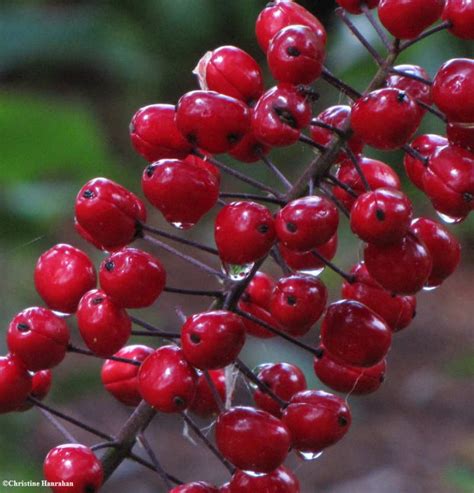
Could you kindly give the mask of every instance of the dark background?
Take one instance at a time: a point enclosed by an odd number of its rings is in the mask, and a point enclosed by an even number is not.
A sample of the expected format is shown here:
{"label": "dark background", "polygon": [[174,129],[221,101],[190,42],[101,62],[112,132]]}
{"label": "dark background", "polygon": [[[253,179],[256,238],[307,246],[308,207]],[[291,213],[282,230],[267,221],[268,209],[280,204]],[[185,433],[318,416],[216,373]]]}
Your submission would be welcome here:
{"label": "dark background", "polygon": [[[204,52],[224,44],[237,44],[264,63],[253,33],[255,17],[266,2],[255,0],[226,1],[214,0],[23,1],[2,0],[0,8],[0,313],[4,329],[17,311],[41,302],[34,290],[32,274],[37,256],[57,242],[68,242],[85,249],[99,263],[101,255],[77,236],[72,227],[74,196],[83,183],[94,176],[107,176],[140,193],[140,175],[145,164],[130,148],[127,125],[136,108],[155,102],[175,102],[180,94],[196,87],[191,71]],[[465,493],[474,491],[474,446],[472,405],[474,364],[473,331],[473,218],[453,228],[463,243],[463,260],[458,272],[436,291],[420,294],[418,315],[410,328],[395,337],[389,360],[387,380],[377,394],[365,398],[349,397],[354,419],[349,435],[315,462],[304,463],[291,456],[288,463],[297,469],[304,493]],[[54,373],[54,387],[46,401],[113,434],[130,413],[101,390],[99,361],[71,354]],[[24,414],[0,416],[0,479],[40,480],[43,456],[64,438],[34,409]],[[158,416],[148,435],[166,469],[187,480],[226,481],[225,470],[202,448],[189,444],[178,416]],[[309,1],[303,3],[321,18],[329,30],[328,66],[338,75],[362,90],[374,73],[374,64],[341,23],[331,16],[334,3]],[[462,43],[444,32],[411,48],[400,60],[422,64],[432,76],[445,59],[473,55],[473,43]],[[298,363],[304,370],[312,386],[322,386],[313,378],[311,358],[285,343],[252,341],[242,358],[252,366],[265,361],[282,360]],[[159,478],[126,461],[103,490],[107,492],[164,492]],[[180,303],[188,314],[206,307],[196,301],[164,294],[153,308],[140,316],[165,329],[179,327],[173,308]],[[203,287],[213,282],[205,275],[162,252],[155,251],[167,268],[171,285]],[[312,154],[301,146],[272,153],[272,157],[290,178],[295,178]],[[347,269],[357,259],[359,248],[343,220],[337,263]],[[314,113],[343,99],[321,82],[315,84],[322,94]],[[211,244],[213,212],[189,235]],[[410,197],[416,202],[418,213],[434,217],[433,209],[407,184]],[[382,158],[393,165],[404,179],[399,153],[385,153]],[[327,271],[322,275],[336,298],[341,282]],[[260,179],[271,180],[262,167],[237,165]],[[421,131],[444,132],[442,126],[428,115]],[[374,43],[378,41],[363,18],[355,20]],[[86,444],[94,443],[88,435],[71,428],[71,432]],[[149,223],[165,227],[159,213],[152,213]],[[249,402],[247,389],[239,382],[239,399]],[[240,184],[226,178],[222,190],[233,190]],[[315,342],[318,331],[314,328],[307,341]],[[265,270],[278,275],[270,263]],[[15,492],[34,491],[29,488],[16,488]]]}

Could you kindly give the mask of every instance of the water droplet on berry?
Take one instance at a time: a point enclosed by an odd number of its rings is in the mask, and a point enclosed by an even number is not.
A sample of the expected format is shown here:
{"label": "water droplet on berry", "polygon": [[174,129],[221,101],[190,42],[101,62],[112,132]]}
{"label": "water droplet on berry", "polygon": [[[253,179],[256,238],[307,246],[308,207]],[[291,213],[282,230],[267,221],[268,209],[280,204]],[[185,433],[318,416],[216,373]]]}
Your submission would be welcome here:
{"label": "water droplet on berry", "polygon": [[466,218],[464,217],[453,217],[442,213],[437,211],[437,215],[442,219],[442,221],[448,224],[457,224],[461,222]]}
{"label": "water droplet on berry", "polygon": [[189,229],[195,225],[195,223],[177,222],[171,222],[172,226],[180,230],[185,230]]}
{"label": "water droplet on berry", "polygon": [[309,275],[314,277],[318,277],[324,271],[325,267],[324,266],[319,268],[313,269],[301,269],[296,272],[298,272],[302,274]]}
{"label": "water droplet on berry", "polygon": [[298,458],[304,461],[312,461],[317,459],[322,456],[323,452],[321,451],[316,453],[310,452],[306,452],[296,451],[296,454]]}
{"label": "water droplet on berry", "polygon": [[[252,373],[257,376],[263,369],[271,364],[272,363],[263,363],[258,365],[252,369]],[[257,391],[259,388],[253,381],[249,380],[248,382],[250,387],[252,390],[253,391]]]}
{"label": "water droplet on berry", "polygon": [[252,269],[255,263],[250,263],[241,265],[237,265],[233,264],[223,263],[222,266],[223,271],[231,280],[236,281],[240,281],[244,279],[248,276]]}

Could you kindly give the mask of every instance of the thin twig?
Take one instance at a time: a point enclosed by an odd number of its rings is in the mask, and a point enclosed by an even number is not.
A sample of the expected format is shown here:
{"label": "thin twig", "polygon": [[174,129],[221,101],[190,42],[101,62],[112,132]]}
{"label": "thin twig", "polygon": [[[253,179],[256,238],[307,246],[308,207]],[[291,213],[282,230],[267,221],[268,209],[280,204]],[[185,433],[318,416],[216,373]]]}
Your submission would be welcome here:
{"label": "thin twig", "polygon": [[173,486],[166,472],[161,465],[154,451],[145,436],[144,431],[141,431],[137,436],[138,441],[142,445],[150,459],[156,471],[159,475],[165,484],[168,489],[172,489]]}
{"label": "thin twig", "polygon": [[418,99],[416,99],[416,103],[424,109],[426,110],[438,118],[445,123],[449,123],[447,118],[442,112]]}
{"label": "thin twig", "polygon": [[249,200],[254,200],[280,205],[285,205],[285,202],[281,199],[254,194],[242,193],[227,192],[223,192],[219,195],[224,198],[233,198]]}
{"label": "thin twig", "polygon": [[224,294],[220,291],[216,291],[198,290],[181,288],[177,288],[166,286],[164,289],[165,292],[182,294],[194,296],[213,297],[222,298]]}
{"label": "thin twig", "polygon": [[69,352],[85,355],[97,358],[103,360],[110,360],[128,364],[140,367],[141,362],[131,359],[114,356],[113,355],[105,357],[106,356],[100,356],[87,349],[79,348],[69,344],[68,349]]}
{"label": "thin twig", "polygon": [[420,82],[426,85],[432,86],[433,82],[430,80],[424,78],[415,74],[412,74],[408,72],[405,72],[402,70],[397,69],[393,67],[390,71],[391,73],[404,77]]}
{"label": "thin twig", "polygon": [[54,415],[45,409],[38,407],[39,410],[56,429],[67,439],[69,443],[79,443],[79,441],[62,425]]}
{"label": "thin twig", "polygon": [[420,161],[425,167],[428,166],[429,160],[429,158],[423,155],[418,151],[406,143],[402,148],[404,151],[415,159]]}
{"label": "thin twig", "polygon": [[176,339],[182,337],[177,333],[170,333],[161,331],[157,328],[151,324],[136,317],[130,314],[130,318],[133,323],[147,330],[149,332],[142,334],[138,334],[137,332],[131,331],[135,335],[145,335],[143,334],[158,336],[156,337],[161,337],[167,339]]}
{"label": "thin twig", "polygon": [[325,146],[314,141],[314,140],[307,136],[301,133],[299,139],[299,141],[305,144],[309,145],[314,148],[321,152],[325,152],[326,151],[326,147]]}
{"label": "thin twig", "polygon": [[364,173],[363,172],[359,162],[359,158],[355,155],[351,148],[347,145],[345,145],[344,149],[349,158],[352,162],[359,176],[366,191],[370,191],[371,189],[370,185],[367,180]]}
{"label": "thin twig", "polygon": [[280,170],[266,155],[262,154],[260,158],[265,164],[279,180],[284,186],[286,189],[290,189],[292,186],[292,184]]}
{"label": "thin twig", "polygon": [[359,99],[362,95],[361,93],[341,80],[339,79],[326,68],[323,68],[322,75],[321,73],[321,78],[327,82],[341,92],[350,98],[350,99],[355,100]]}
{"label": "thin twig", "polygon": [[213,397],[219,410],[219,412],[223,412],[225,410],[225,406],[220,394],[215,384],[210,375],[208,370],[203,370],[203,374],[210,389]]}
{"label": "thin twig", "polygon": [[418,37],[400,44],[399,52],[401,52],[422,40],[436,33],[450,28],[453,24],[449,21],[446,21],[433,27],[427,30],[418,36]]}
{"label": "thin twig", "polygon": [[364,14],[382,41],[387,50],[391,50],[390,42],[386,34],[386,33],[377,21],[370,10],[365,2],[361,2],[361,9]]}
{"label": "thin twig", "polygon": [[347,273],[345,272],[332,262],[319,253],[316,249],[315,249],[310,252],[315,256],[319,259],[319,260],[336,273],[345,279],[348,283],[352,284],[355,280],[355,276]]}
{"label": "thin twig", "polygon": [[319,187],[318,187],[321,192],[338,207],[339,210],[348,218],[350,218],[350,213],[346,206],[342,203],[342,201],[337,198],[334,193],[325,187],[323,187],[321,183],[320,183]]}

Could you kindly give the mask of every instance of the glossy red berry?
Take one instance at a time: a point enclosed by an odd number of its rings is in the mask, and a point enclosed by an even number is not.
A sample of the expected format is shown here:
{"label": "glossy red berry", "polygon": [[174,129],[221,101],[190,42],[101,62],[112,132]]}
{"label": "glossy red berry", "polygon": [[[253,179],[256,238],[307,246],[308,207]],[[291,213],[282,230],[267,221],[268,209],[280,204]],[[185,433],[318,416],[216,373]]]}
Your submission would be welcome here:
{"label": "glossy red berry", "polygon": [[[344,105],[336,105],[328,108],[318,115],[315,120],[320,123],[334,127],[339,129],[343,129],[344,125],[350,120],[351,112],[350,106]],[[314,122],[311,127],[311,138],[317,143],[321,145],[326,146],[330,143],[334,136],[334,132],[321,126]],[[347,143],[352,152],[357,155],[361,153],[365,143],[355,134],[353,134]],[[342,160],[346,157],[346,153],[343,149],[338,156],[338,160]]]}
{"label": "glossy red berry", "polygon": [[338,241],[337,233],[331,237],[331,239],[322,245],[306,252],[301,252],[289,249],[280,243],[279,248],[281,254],[288,267],[303,274],[317,275],[324,269],[326,264],[323,262],[315,252],[322,256],[327,260],[332,260],[336,254]]}
{"label": "glossy red berry", "polygon": [[22,362],[17,356],[9,354],[10,355],[0,357],[0,414],[11,412],[20,408],[25,405],[26,400],[32,389],[32,377]]}
{"label": "glossy red berry", "polygon": [[64,358],[66,354],[70,336],[65,320],[57,316],[50,310],[42,307],[32,307],[24,310],[16,315],[9,324],[7,335],[7,344],[10,352],[16,355],[30,371],[37,371],[51,368],[58,365]]}
{"label": "glossy red berry", "polygon": [[77,195],[75,207],[75,215],[79,232],[85,239],[106,250],[112,250],[125,246],[135,239],[137,232],[137,223],[146,221],[146,210],[142,201],[127,189],[109,179],[103,178],[95,178],[84,185]]}
{"label": "glossy red berry", "polygon": [[[218,403],[204,373],[200,373],[198,377],[195,396],[188,409],[195,414],[203,418],[209,418],[215,415],[219,412],[219,407]],[[208,372],[210,378],[220,397],[222,402],[226,402],[226,392],[225,371],[220,369],[221,370],[211,370]]]}
{"label": "glossy red berry", "polygon": [[66,313],[72,313],[76,311],[78,303],[83,294],[96,286],[96,271],[89,257],[82,251],[70,245],[64,244],[58,244],[42,254],[37,261],[34,273],[34,280],[36,289],[49,308]]}
{"label": "glossy red berry", "polygon": [[158,259],[146,252],[135,248],[125,248],[112,254],[104,259],[100,267],[99,276],[101,288],[109,295],[115,304],[124,308],[142,308],[152,305],[162,292],[166,281],[166,272]]}
{"label": "glossy red berry", "polygon": [[[264,383],[279,397],[285,401],[289,401],[294,394],[301,391],[306,390],[307,386],[306,379],[301,369],[294,365],[287,363],[277,363],[269,364],[262,366],[257,377]],[[281,417],[282,410],[276,401],[271,397],[257,388],[253,394],[255,402],[259,408],[277,417]]]}
{"label": "glossy red berry", "polygon": [[339,5],[350,13],[356,15],[363,13],[362,7],[364,4],[367,8],[372,9],[378,6],[380,0],[370,0],[366,1],[360,0],[336,0]]}
{"label": "glossy red berry", "polygon": [[273,76],[277,81],[293,84],[309,84],[315,81],[321,75],[325,53],[325,44],[310,27],[302,25],[290,25],[279,31],[272,39],[268,48],[267,55],[268,66]]}
{"label": "glossy red berry", "polygon": [[324,44],[326,43],[326,33],[324,28],[320,21],[300,5],[292,0],[279,0],[276,2],[272,2],[267,5],[258,16],[256,23],[256,32],[257,40],[262,50],[266,53],[271,40],[281,29],[291,25],[304,25],[310,27],[317,36],[320,41]]}
{"label": "glossy red berry", "polygon": [[[43,466],[44,479],[51,483],[56,483],[56,485],[51,487],[53,493],[93,493],[98,492],[102,484],[104,478],[104,474],[101,462],[94,454],[90,448],[80,444],[65,444],[56,447],[49,451],[45,459]],[[72,486],[61,486],[62,482],[72,484]]]}
{"label": "glossy red berry", "polygon": [[415,294],[422,289],[431,272],[432,264],[431,256],[426,246],[410,233],[399,242],[386,245],[367,244],[364,250],[364,259],[366,267],[369,273],[375,280],[381,284],[383,288],[394,294],[408,295]]}
{"label": "glossy red berry", "polygon": [[201,59],[196,67],[195,72],[199,79],[201,88],[205,90],[210,90],[238,99],[251,106],[261,95],[264,89],[262,71],[256,60],[243,50],[234,46],[222,46],[211,52],[207,52]]}
{"label": "glossy red berry", "polygon": [[[429,159],[439,147],[443,147],[448,143],[446,138],[435,134],[424,134],[415,138],[410,145],[414,149],[423,156]],[[409,178],[415,186],[421,190],[424,190],[423,185],[423,176],[425,173],[427,165],[418,159],[407,153],[406,152],[404,159],[405,170]]]}
{"label": "glossy red berry", "polygon": [[291,398],[289,406],[285,409],[282,419],[290,431],[292,447],[300,452],[315,454],[339,441],[347,432],[351,424],[351,415],[349,407],[344,400],[339,397],[326,392],[313,390],[306,390],[296,394]]}
{"label": "glossy red berry", "polygon": [[348,393],[358,395],[365,395],[375,392],[380,387],[384,380],[386,368],[386,361],[384,360],[372,367],[364,368],[347,365],[337,362],[321,347],[322,351],[321,356],[316,357],[314,361],[314,368],[316,376],[326,385],[337,392]]}
{"label": "glossy red berry", "polygon": [[424,190],[431,200],[436,210],[449,216],[454,217],[465,217],[474,207],[474,154],[460,147],[448,145],[444,147],[439,147],[430,158],[428,167],[423,176],[423,182]]}
{"label": "glossy red berry", "polygon": [[327,300],[327,290],[324,284],[318,279],[314,277],[299,274],[285,277],[280,279],[275,286],[271,300],[270,311],[272,315],[284,328],[286,332],[296,336],[301,336],[308,332],[313,325],[321,316],[325,308]]}
{"label": "glossy red berry", "polygon": [[[240,300],[237,307],[242,311],[279,330],[282,330],[282,328],[270,313],[266,309],[255,303],[247,302]],[[241,317],[247,333],[252,336],[265,339],[275,337],[275,334],[256,322],[252,321],[245,317]]]}
{"label": "glossy red berry", "polygon": [[351,125],[356,134],[367,144],[377,149],[386,150],[396,149],[407,143],[417,129],[420,123],[420,115],[417,104],[404,92],[394,88],[384,88],[372,92],[357,100],[352,108],[351,119]]}
{"label": "glossy red berry", "polygon": [[[52,373],[50,369],[37,371],[32,376],[32,386],[31,391],[29,395],[34,398],[41,401],[47,396],[51,388],[52,380]],[[16,410],[21,412],[26,411],[32,408],[34,404],[28,401],[27,401]]]}
{"label": "glossy red berry", "polygon": [[459,58],[449,60],[442,65],[435,76],[433,81],[432,92],[433,101],[440,110],[445,114],[449,121],[458,123],[462,122],[466,123],[470,123],[474,122],[474,59],[466,58]]}
{"label": "glossy red berry", "polygon": [[[416,102],[420,101],[428,106],[432,106],[431,87],[428,83],[416,80],[412,77],[402,75],[401,73],[404,73],[430,81],[430,77],[424,68],[416,65],[406,64],[394,66],[395,72],[387,76],[386,85],[389,87],[398,89],[405,92],[406,94]],[[421,118],[426,111],[422,106],[418,105],[418,109]]]}
{"label": "glossy red berry", "polygon": [[266,412],[249,407],[242,407],[238,406],[225,411],[218,417],[215,430],[216,443],[221,453],[233,464],[239,469],[261,473],[270,473],[280,466],[287,456],[290,445],[290,435],[286,426],[278,419]]}
{"label": "glossy red berry", "polygon": [[243,202],[232,202],[221,209],[215,221],[215,239],[221,261],[230,264],[241,265],[254,262],[268,253],[275,239],[275,231],[274,220],[270,211],[263,205],[253,202]]}
{"label": "glossy red berry", "polygon": [[[142,399],[138,389],[138,375],[139,367],[128,363],[112,360],[106,360],[102,366],[101,375],[102,383],[107,391],[116,399],[122,403],[129,406],[137,406]],[[154,349],[144,345],[132,345],[121,348],[114,356],[139,362],[143,362],[148,356],[154,352]]]}
{"label": "glossy red berry", "polygon": [[350,223],[352,231],[360,238],[366,242],[378,244],[386,244],[399,241],[405,236],[408,231],[413,214],[413,210],[412,203],[404,193],[398,190],[387,188],[380,188],[373,191],[366,192],[358,197],[351,210],[350,217]]}
{"label": "glossy red berry", "polygon": [[229,151],[233,146],[237,144],[250,129],[250,112],[247,106],[240,100],[212,91],[198,91],[189,92],[182,96],[178,102],[176,116],[176,125],[185,138],[193,145],[212,153],[221,153]]}
{"label": "glossy red berry", "polygon": [[252,131],[249,131],[240,141],[240,142],[229,151],[229,155],[238,160],[247,163],[254,163],[262,159],[262,157],[270,152],[271,147],[258,140]]}
{"label": "glossy red berry", "polygon": [[365,305],[353,300],[341,300],[329,305],[323,320],[321,328],[321,342],[334,359],[353,366],[368,367],[378,364],[386,355],[391,345],[392,333],[389,327],[381,317]]}
{"label": "glossy red berry", "polygon": [[351,269],[351,274],[355,280],[351,283],[344,281],[341,292],[342,297],[355,300],[367,306],[380,316],[390,327],[394,332],[406,328],[415,316],[416,306],[416,298],[413,296],[397,296],[384,289],[368,272],[364,262],[360,262]]}
{"label": "glossy red berry", "polygon": [[[359,157],[359,165],[371,189],[373,190],[384,187],[390,188],[401,189],[401,185],[400,180],[396,172],[387,164],[378,160],[364,157]],[[341,164],[336,173],[336,177],[341,181],[347,185],[358,195],[366,191],[365,187],[356,169],[350,160],[346,160]],[[343,202],[350,211],[356,199],[350,195],[340,187],[334,185],[333,190],[334,195]]]}
{"label": "glossy red berry", "polygon": [[258,305],[268,311],[270,306],[271,295],[275,285],[275,280],[270,276],[264,272],[258,271],[253,277],[246,289],[243,298],[247,303],[253,303]]}
{"label": "glossy red berry", "polygon": [[148,161],[151,162],[166,158],[171,159],[183,159],[191,152],[192,148],[191,144],[182,136],[181,132],[177,129],[175,121],[175,106],[167,104],[154,104],[142,108],[137,111],[133,117],[130,124],[130,135],[132,144],[136,151]]}
{"label": "glossy red berry", "polygon": [[194,368],[186,360],[183,352],[179,347],[170,345],[160,347],[145,360],[140,367],[138,378],[139,391],[143,399],[157,410],[166,413],[172,413],[181,411],[187,408],[195,397],[197,381],[198,376]]}
{"label": "glossy red berry", "polygon": [[380,20],[386,29],[395,37],[401,39],[409,39],[417,37],[423,31],[440,18],[444,5],[444,0],[380,0],[378,11]]}
{"label": "glossy red berry", "polygon": [[450,22],[452,24],[449,28],[450,32],[456,36],[463,39],[474,40],[474,3],[470,0],[446,0],[442,16],[443,19]]}
{"label": "glossy red berry", "polygon": [[220,493],[296,493],[300,493],[300,487],[298,479],[294,473],[284,466],[281,466],[268,474],[257,475],[253,474],[249,474],[243,471],[237,471],[232,478],[227,492],[221,489]]}
{"label": "glossy red berry", "polygon": [[188,318],[182,328],[181,333],[181,343],[184,356],[194,367],[201,369],[215,369],[222,368],[232,363],[238,356],[245,342],[245,328],[240,316],[225,310],[217,310],[197,314]]}
{"label": "glossy red berry", "polygon": [[95,289],[88,292],[82,297],[77,310],[77,321],[80,333],[85,343],[89,349],[97,355],[104,357],[111,356],[124,346],[130,337],[131,331],[131,321],[125,310],[114,303],[112,299],[102,290]]}
{"label": "glossy red berry", "polygon": [[308,196],[292,201],[280,210],[276,217],[275,222],[277,236],[280,242],[285,246],[293,250],[304,251],[308,251],[329,241],[336,232],[339,222],[339,217],[338,212],[334,204],[324,197],[312,196]]}
{"label": "glossy red berry", "polygon": [[272,147],[292,145],[298,141],[302,129],[309,125],[311,118],[312,110],[310,102],[306,96],[295,86],[287,83],[282,83],[270,89],[259,99],[254,109],[252,116],[252,127],[253,133],[256,139]]}
{"label": "glossy red berry", "polygon": [[447,136],[450,144],[453,145],[463,147],[474,154],[474,123],[448,123],[446,129]]}
{"label": "glossy red berry", "polygon": [[187,229],[195,225],[216,203],[219,193],[219,183],[215,176],[205,169],[185,161],[166,159],[149,165],[144,171],[142,177],[142,189],[149,202],[157,208],[168,222],[181,229]]}
{"label": "glossy red berry", "polygon": [[432,258],[432,269],[429,277],[426,283],[426,287],[435,287],[439,285],[456,270],[459,264],[461,256],[461,247],[459,241],[442,225],[432,220],[425,218],[416,218],[411,225],[411,230],[426,246]]}
{"label": "glossy red berry", "polygon": [[211,485],[205,482],[199,481],[200,482],[185,483],[187,484],[180,485],[170,490],[169,493],[219,493],[217,487]]}
{"label": "glossy red berry", "polygon": [[194,154],[189,154],[184,160],[185,162],[203,169],[207,171],[213,175],[216,179],[218,184],[220,185],[221,179],[221,174],[219,169],[207,159],[213,156],[209,153],[200,150],[205,157],[201,158]]}

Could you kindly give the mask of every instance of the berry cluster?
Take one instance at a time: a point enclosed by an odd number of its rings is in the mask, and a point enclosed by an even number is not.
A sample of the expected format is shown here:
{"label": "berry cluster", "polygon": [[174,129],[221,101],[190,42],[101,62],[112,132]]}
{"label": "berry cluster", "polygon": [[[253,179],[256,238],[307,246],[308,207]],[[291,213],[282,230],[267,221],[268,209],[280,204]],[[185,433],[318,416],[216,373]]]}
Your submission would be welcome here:
{"label": "berry cluster", "polygon": [[[415,315],[417,292],[436,288],[455,271],[460,259],[460,244],[445,226],[429,218],[415,216],[410,198],[402,191],[400,178],[389,164],[361,155],[365,145],[382,150],[404,149],[407,177],[427,196],[443,221],[462,222],[474,207],[474,59],[449,59],[432,80],[421,66],[395,64],[398,55],[416,41],[445,28],[460,38],[474,40],[474,3],[457,0],[339,0],[338,14],[374,57],[380,68],[364,94],[342,82],[325,68],[326,32],[319,20],[293,0],[275,0],[264,7],[256,22],[256,36],[276,85],[265,90],[261,67],[247,52],[230,45],[205,53],[195,70],[201,88],[184,94],[176,105],[154,104],[137,110],[130,124],[131,142],[138,153],[148,162],[141,179],[144,196],[168,223],[183,231],[193,227],[214,207],[220,207],[213,227],[216,249],[146,224],[146,206],[135,194],[107,178],[95,178],[84,185],[75,199],[75,225],[80,236],[105,253],[97,273],[87,254],[71,245],[57,244],[38,258],[34,276],[36,289],[47,307],[29,307],[15,316],[7,329],[8,355],[0,359],[0,412],[23,411],[34,405],[108,440],[92,448],[72,443],[53,448],[44,461],[44,477],[50,481],[73,481],[70,492],[94,493],[126,457],[158,472],[172,493],[299,493],[298,478],[283,464],[290,450],[309,460],[316,457],[348,433],[352,416],[345,398],[308,387],[304,373],[295,365],[285,362],[263,364],[253,372],[238,358],[247,338],[281,337],[312,355],[316,377],[328,387],[341,394],[366,394],[376,391],[383,381],[393,334],[407,327]],[[124,405],[137,407],[117,437],[110,437],[41,403],[51,386],[51,371],[70,351],[105,359],[100,377],[106,390]],[[164,471],[143,433],[156,412],[179,414],[233,475],[230,482],[219,488],[201,481],[186,484]],[[177,334],[165,333],[128,312],[153,305],[164,291],[216,298],[207,311],[182,317],[182,328]],[[165,267],[153,254],[128,246],[138,238],[174,254],[220,281],[213,291],[168,287]],[[299,143],[313,147],[316,156],[296,183],[290,183],[268,156],[272,149]],[[352,232],[363,242],[363,257],[348,274],[334,264],[340,213],[348,217]],[[283,193],[220,162],[214,156],[223,152],[244,163],[262,163],[281,180]],[[319,77],[338,88],[350,101],[325,109],[313,118],[313,106],[318,96],[310,85]],[[363,37],[346,14],[367,15],[389,50],[385,60]],[[233,406],[231,378],[234,369],[250,382],[255,406]],[[318,276],[326,266],[342,276],[342,299],[328,304],[328,291]],[[446,121],[446,136],[414,135],[428,110]],[[220,258],[223,272],[161,241],[159,237],[190,246]],[[261,194],[219,192],[221,171],[256,188]],[[131,335],[163,338],[172,342],[159,348],[127,344]],[[215,420],[215,445],[206,438],[190,415]],[[313,346],[299,340],[322,318],[319,342]],[[74,318],[86,349],[71,345],[68,325]],[[261,270],[266,260],[273,260],[283,272],[277,281]],[[150,462],[132,453],[137,436],[149,454]],[[372,16],[374,7],[393,42]],[[93,450],[107,450],[99,460]],[[425,32],[438,18],[444,21]],[[131,330],[134,324],[147,330]]]}

